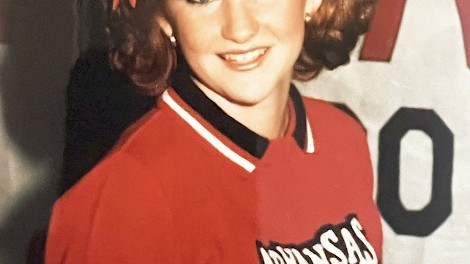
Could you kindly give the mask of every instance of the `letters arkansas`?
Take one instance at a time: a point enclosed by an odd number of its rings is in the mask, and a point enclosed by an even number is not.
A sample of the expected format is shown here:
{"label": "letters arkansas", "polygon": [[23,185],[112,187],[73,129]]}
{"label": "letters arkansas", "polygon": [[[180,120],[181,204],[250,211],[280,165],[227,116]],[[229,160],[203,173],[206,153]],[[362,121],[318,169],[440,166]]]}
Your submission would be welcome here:
{"label": "letters arkansas", "polygon": [[379,264],[376,252],[366,237],[362,227],[355,215],[350,215],[346,217],[346,221],[338,225],[327,225],[321,228],[314,237],[314,238],[298,245],[290,244],[283,245],[272,241],[268,246],[264,246],[261,242],[257,241],[257,246],[260,263],[265,264],[362,264]]}

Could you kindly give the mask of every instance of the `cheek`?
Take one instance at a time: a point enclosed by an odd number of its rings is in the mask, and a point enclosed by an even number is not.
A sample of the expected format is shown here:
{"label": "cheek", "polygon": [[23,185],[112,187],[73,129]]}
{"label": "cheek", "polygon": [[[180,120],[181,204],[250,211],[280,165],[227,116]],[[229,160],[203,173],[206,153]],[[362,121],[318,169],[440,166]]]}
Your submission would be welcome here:
{"label": "cheek", "polygon": [[183,51],[188,50],[195,50],[201,48],[205,45],[203,41],[203,30],[200,29],[205,28],[205,19],[201,19],[201,16],[196,15],[193,7],[189,6],[184,0],[180,1],[172,0],[168,7],[169,16],[171,17],[171,25],[172,29],[177,41],[177,44],[181,47]]}
{"label": "cheek", "polygon": [[178,38],[179,44],[185,53],[190,53],[194,55],[201,55],[210,52],[213,48],[213,43],[215,43],[219,40],[214,39],[214,34],[209,32],[213,31],[205,22],[201,22],[196,19],[195,20],[189,21],[182,26],[179,27]]}
{"label": "cheek", "polygon": [[262,13],[261,19],[265,25],[269,25],[269,30],[274,33],[280,38],[292,39],[292,41],[294,37],[295,39],[299,38],[303,39],[305,25],[304,22],[304,13],[303,6],[298,5],[294,4],[289,4],[276,6],[270,5],[269,12]]}

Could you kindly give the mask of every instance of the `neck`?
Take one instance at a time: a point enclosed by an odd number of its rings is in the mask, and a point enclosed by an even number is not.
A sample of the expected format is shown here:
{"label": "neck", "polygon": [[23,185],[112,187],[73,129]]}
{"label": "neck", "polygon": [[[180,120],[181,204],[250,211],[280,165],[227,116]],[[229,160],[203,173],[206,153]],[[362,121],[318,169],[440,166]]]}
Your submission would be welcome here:
{"label": "neck", "polygon": [[282,89],[276,89],[268,96],[263,100],[255,104],[249,105],[238,104],[229,100],[213,91],[197,80],[193,79],[198,87],[215,103],[226,113],[249,129],[258,134],[269,139],[273,139],[281,137],[285,135],[288,126],[289,116],[287,103],[289,95],[289,89],[290,83],[286,83]]}

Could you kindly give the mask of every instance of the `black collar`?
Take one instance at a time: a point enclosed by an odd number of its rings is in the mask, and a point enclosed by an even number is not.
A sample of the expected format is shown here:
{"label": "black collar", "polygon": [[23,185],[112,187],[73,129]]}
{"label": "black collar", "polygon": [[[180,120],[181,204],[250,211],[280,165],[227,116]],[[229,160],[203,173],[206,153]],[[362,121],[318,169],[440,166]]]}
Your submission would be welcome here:
{"label": "black collar", "polygon": [[[196,85],[191,79],[191,73],[189,68],[186,63],[178,62],[178,68],[172,78],[172,87],[181,98],[215,128],[240,147],[245,150],[253,156],[260,159],[264,154],[269,144],[269,140],[252,131],[228,115],[216,104],[207,97]],[[296,125],[292,135],[300,148],[304,149],[306,138],[306,117],[305,110],[301,96],[295,86],[291,84],[289,94],[295,109],[296,121]]]}

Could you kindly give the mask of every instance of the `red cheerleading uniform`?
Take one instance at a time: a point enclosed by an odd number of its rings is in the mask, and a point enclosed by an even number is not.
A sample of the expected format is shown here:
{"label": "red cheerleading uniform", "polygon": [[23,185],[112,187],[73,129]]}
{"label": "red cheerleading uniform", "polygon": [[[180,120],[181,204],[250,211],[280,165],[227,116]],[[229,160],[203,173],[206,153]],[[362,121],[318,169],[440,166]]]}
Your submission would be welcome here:
{"label": "red cheerleading uniform", "polygon": [[268,140],[251,131],[227,115],[203,94],[188,77],[178,79],[161,97],[159,107],[151,111],[127,131],[120,142],[104,160],[56,202],[50,224],[46,253],[46,263],[234,263],[294,264],[363,263],[380,263],[382,255],[382,236],[380,218],[372,197],[373,179],[369,155],[364,131],[354,120],[326,102],[314,99],[301,98],[295,87],[291,87],[289,104],[290,114],[289,129],[285,136],[274,140]]}

